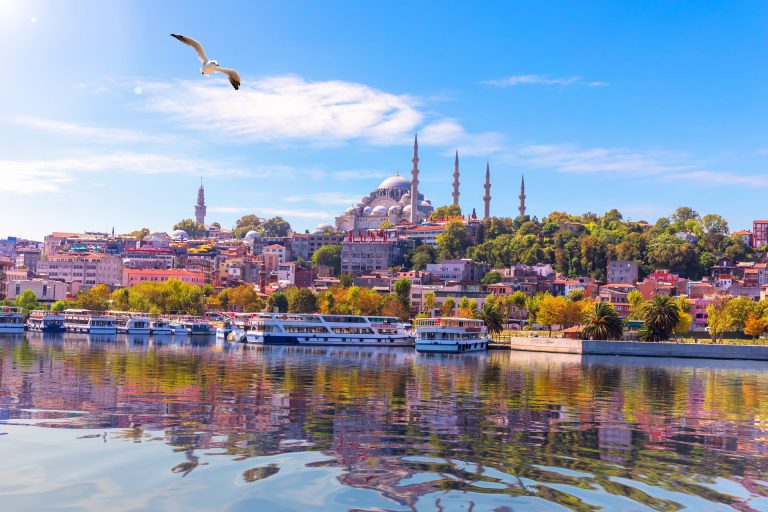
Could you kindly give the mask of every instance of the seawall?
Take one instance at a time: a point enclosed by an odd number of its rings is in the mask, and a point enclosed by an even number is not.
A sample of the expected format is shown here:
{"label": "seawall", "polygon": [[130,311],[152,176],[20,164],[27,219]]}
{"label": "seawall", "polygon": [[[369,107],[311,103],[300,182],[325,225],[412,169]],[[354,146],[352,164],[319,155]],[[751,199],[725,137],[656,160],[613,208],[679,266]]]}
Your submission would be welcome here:
{"label": "seawall", "polygon": [[661,357],[716,359],[734,359],[768,361],[768,346],[760,345],[727,345],[661,342],[656,343],[648,342],[624,341],[596,341],[541,337],[542,338],[516,337],[500,345],[512,350],[522,351],[579,354],[585,355]]}

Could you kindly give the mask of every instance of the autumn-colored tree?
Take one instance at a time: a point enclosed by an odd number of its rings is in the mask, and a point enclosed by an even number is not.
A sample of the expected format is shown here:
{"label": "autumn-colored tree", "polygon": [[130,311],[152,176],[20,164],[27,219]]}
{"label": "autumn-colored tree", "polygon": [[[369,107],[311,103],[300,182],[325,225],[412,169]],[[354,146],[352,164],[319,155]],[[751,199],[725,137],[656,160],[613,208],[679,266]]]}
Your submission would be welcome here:
{"label": "autumn-colored tree", "polygon": [[768,328],[768,320],[765,318],[753,312],[750,312],[747,317],[746,321],[743,333],[750,336],[754,339],[763,335]]}
{"label": "autumn-colored tree", "polygon": [[455,307],[455,303],[454,299],[449,297],[443,303],[440,308],[440,314],[444,317],[448,317],[452,316]]}
{"label": "autumn-colored tree", "polygon": [[436,295],[432,290],[424,294],[423,303],[423,309],[427,316],[432,316],[435,308],[436,302]]}

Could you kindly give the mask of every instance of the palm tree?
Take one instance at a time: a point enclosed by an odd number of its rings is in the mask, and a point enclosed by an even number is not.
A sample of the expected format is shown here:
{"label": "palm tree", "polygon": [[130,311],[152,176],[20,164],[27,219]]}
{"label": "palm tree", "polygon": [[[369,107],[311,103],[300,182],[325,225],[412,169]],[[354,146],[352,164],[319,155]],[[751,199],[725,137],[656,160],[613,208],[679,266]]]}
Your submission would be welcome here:
{"label": "palm tree", "polygon": [[679,323],[680,312],[679,307],[672,297],[657,295],[649,302],[644,306],[644,325],[639,332],[641,341],[662,341],[669,338],[674,328]]}
{"label": "palm tree", "polygon": [[621,338],[623,331],[623,323],[614,309],[608,302],[597,302],[589,313],[587,324],[582,333],[582,338],[592,340],[608,340]]}
{"label": "palm tree", "polygon": [[482,308],[476,312],[476,318],[483,320],[490,334],[497,334],[503,331],[503,320],[501,312],[493,305],[489,303],[484,303]]}

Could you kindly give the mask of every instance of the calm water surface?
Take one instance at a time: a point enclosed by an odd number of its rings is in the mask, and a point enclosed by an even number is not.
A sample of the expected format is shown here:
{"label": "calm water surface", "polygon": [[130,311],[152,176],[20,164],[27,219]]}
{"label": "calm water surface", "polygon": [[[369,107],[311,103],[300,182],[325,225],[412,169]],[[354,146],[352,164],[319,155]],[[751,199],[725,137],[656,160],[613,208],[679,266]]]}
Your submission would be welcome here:
{"label": "calm water surface", "polygon": [[266,511],[343,510],[536,510],[694,510],[768,510],[768,363],[587,357],[506,352],[452,356],[419,355],[408,349],[280,348],[160,342],[145,338],[28,335],[0,339],[0,510],[262,510]]}

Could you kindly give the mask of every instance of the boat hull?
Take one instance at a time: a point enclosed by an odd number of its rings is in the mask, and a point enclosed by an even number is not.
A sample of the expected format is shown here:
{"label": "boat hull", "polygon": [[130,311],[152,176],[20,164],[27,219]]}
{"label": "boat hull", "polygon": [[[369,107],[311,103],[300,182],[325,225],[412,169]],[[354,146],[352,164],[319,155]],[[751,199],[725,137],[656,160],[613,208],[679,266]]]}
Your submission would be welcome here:
{"label": "boat hull", "polygon": [[15,325],[0,325],[0,333],[23,333],[24,331],[24,325],[22,324]]}
{"label": "boat hull", "polygon": [[428,353],[453,353],[480,352],[487,351],[488,341],[480,341],[472,343],[457,343],[453,344],[425,342],[416,342],[415,347],[417,352]]}
{"label": "boat hull", "polygon": [[387,338],[372,338],[350,337],[328,336],[288,336],[280,334],[274,335],[266,335],[258,333],[247,333],[244,340],[248,343],[267,345],[296,346],[384,346],[389,347],[396,346],[413,347],[415,338],[406,336]]}

